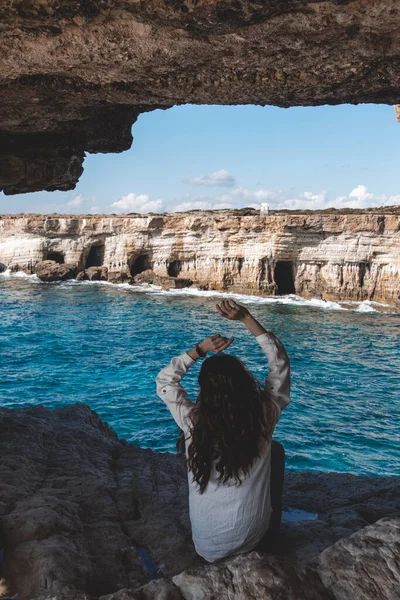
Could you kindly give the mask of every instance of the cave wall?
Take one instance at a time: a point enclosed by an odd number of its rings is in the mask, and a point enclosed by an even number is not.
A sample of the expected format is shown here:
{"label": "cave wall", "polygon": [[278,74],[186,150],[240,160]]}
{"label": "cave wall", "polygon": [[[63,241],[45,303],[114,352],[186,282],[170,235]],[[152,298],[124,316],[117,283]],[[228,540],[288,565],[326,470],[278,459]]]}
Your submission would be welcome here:
{"label": "cave wall", "polygon": [[395,303],[400,293],[400,211],[395,209],[381,213],[377,211],[356,211],[352,214],[326,213],[260,215],[255,211],[197,211],[182,214],[130,216],[44,216],[40,215],[6,216],[0,219],[0,262],[15,271],[22,270],[33,274],[36,264],[45,258],[49,251],[63,253],[66,262],[82,267],[92,244],[104,244],[104,265],[108,267],[110,281],[130,277],[135,259],[145,255],[154,272],[161,277],[167,276],[172,263],[179,266],[177,277],[192,280],[197,287],[257,294],[275,294],[279,292],[275,279],[275,269],[278,261],[292,261],[295,292],[304,296],[331,299],[372,300]]}
{"label": "cave wall", "polygon": [[130,147],[132,142],[131,127],[141,112],[183,104],[246,104],[294,106],[369,102],[395,104],[400,101],[400,4],[392,0],[319,0],[148,0],[13,0],[2,0],[0,4],[0,187],[8,194],[38,190],[72,189],[81,175],[85,152],[120,152]]}

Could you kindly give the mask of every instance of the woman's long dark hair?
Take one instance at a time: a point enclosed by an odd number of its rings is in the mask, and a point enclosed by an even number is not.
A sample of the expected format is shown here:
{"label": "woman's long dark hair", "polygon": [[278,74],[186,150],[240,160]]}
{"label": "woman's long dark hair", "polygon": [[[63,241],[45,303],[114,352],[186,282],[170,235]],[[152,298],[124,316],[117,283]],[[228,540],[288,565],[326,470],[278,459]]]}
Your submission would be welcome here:
{"label": "woman's long dark hair", "polygon": [[[191,437],[186,464],[188,470],[193,476],[193,481],[198,484],[200,493],[204,492],[210,479],[212,464],[216,460],[216,469],[219,474],[218,482],[224,484],[233,479],[240,486],[242,477],[247,475],[255,459],[260,456],[263,444],[271,439],[276,418],[276,409],[267,392],[238,358],[227,354],[216,354],[203,362],[199,375],[200,393],[190,413],[190,431]],[[182,432],[177,444],[178,449],[183,450],[185,440]]]}

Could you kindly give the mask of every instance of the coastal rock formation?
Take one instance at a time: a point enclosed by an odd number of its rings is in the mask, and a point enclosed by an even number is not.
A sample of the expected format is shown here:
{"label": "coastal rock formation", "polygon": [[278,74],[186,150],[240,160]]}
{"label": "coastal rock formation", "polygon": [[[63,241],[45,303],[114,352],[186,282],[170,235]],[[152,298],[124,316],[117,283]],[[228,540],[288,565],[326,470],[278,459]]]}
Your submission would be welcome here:
{"label": "coastal rock formation", "polygon": [[207,600],[214,597],[220,600],[229,600],[233,598],[251,600],[282,598],[282,599],[311,600],[328,600],[331,596],[324,587],[316,571],[310,567],[284,559],[256,553],[253,553],[232,558],[217,565],[209,565],[198,568],[190,569],[173,578],[173,583],[178,587],[182,598],[193,600]]}
{"label": "coastal rock formation", "polygon": [[159,454],[132,446],[122,440],[84,404],[50,410],[40,406],[13,410],[0,408],[0,518],[0,544],[5,556],[0,563],[0,596],[18,594],[18,600],[208,600],[213,597],[229,600],[267,600],[271,597],[298,600],[349,600],[362,597],[366,600],[395,600],[400,580],[400,481],[396,478],[371,478],[340,474],[287,473],[284,503],[287,507],[319,511],[317,519],[284,524],[280,556],[273,556],[255,552],[207,566],[196,554],[191,541],[187,501],[187,481],[181,457],[167,453]]}
{"label": "coastal rock formation", "polygon": [[182,104],[270,104],[285,107],[293,106],[371,102],[397,104],[400,97],[400,6],[391,0],[322,0],[263,0],[76,0],[72,2],[56,0],[1,0],[0,6],[0,188],[7,194],[37,190],[72,189],[81,174],[85,152],[119,152],[130,147],[132,140],[131,127],[141,112]]}
{"label": "coastal rock formation", "polygon": [[150,269],[136,275],[133,279],[134,283],[141,284],[149,284],[159,286],[165,289],[174,289],[172,288],[180,289],[192,286],[193,282],[192,280],[179,277],[160,276],[155,273]]}
{"label": "coastal rock formation", "polygon": [[350,537],[342,539],[324,551],[316,560],[316,571],[312,565],[254,553],[227,560],[221,564],[190,569],[173,578],[183,598],[193,600],[205,600],[215,597],[221,600],[229,600],[234,597],[252,600],[279,598],[301,600],[359,599],[378,598],[388,600],[397,600],[400,583],[400,518],[382,520],[356,533]]}
{"label": "coastal rock formation", "polygon": [[0,491],[1,538],[0,545],[4,550],[4,559],[1,565],[1,577],[10,582],[8,594],[19,593],[19,600],[41,600],[50,597],[68,600],[85,597],[96,598],[124,587],[136,588],[157,576],[160,568],[165,576],[174,574],[196,562],[195,552],[190,542],[190,531],[186,503],[186,482],[182,463],[173,455],[160,455],[128,445],[118,439],[114,432],[83,404],[51,411],[41,407],[15,410],[0,409],[1,486]]}
{"label": "coastal rock formation", "polygon": [[379,597],[391,600],[398,598],[400,586],[400,517],[393,519],[383,519],[377,523],[366,528],[346,539],[342,539],[326,550],[318,557],[317,570],[325,586],[332,594],[334,598],[360,598]]}
{"label": "coastal rock formation", "polygon": [[75,276],[76,272],[76,266],[67,264],[60,264],[55,261],[51,260],[47,260],[40,262],[36,265],[35,272],[39,279],[45,282],[63,281],[66,280],[71,279]]}
{"label": "coastal rock formation", "polygon": [[368,599],[397,600],[400,581],[400,518],[382,520],[329,547],[313,562],[296,562],[276,556],[270,556],[256,552],[226,560],[214,565],[191,568],[172,578],[174,586],[164,580],[153,582],[138,590],[125,590],[105,597],[100,600],[208,600],[213,597],[222,600],[268,600],[278,598],[294,600],[333,600]]}
{"label": "coastal rock formation", "polygon": [[77,281],[108,281],[108,271],[107,267],[101,266],[103,267],[90,267],[82,271],[80,271],[76,277]]}
{"label": "coastal rock formation", "polygon": [[371,300],[394,304],[400,295],[400,208],[360,211],[278,212],[262,215],[253,209],[210,211],[194,211],[185,213],[115,216],[87,215],[81,216],[9,215],[0,217],[0,261],[13,271],[37,272],[37,264],[44,260],[53,260],[62,265],[73,265],[80,271],[94,267],[107,267],[110,282],[138,281],[151,275],[152,281],[176,287],[187,285],[192,281],[194,287],[244,293],[270,295],[295,293],[307,297],[343,300]]}

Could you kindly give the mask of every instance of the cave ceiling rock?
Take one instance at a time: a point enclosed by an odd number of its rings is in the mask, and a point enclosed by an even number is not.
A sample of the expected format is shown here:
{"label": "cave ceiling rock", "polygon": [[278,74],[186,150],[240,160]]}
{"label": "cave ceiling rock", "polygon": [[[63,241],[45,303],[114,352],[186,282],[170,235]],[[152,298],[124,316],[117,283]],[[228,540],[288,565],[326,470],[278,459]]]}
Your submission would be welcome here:
{"label": "cave ceiling rock", "polygon": [[352,103],[398,103],[400,98],[400,2],[393,0],[234,0],[13,0],[0,0],[0,188],[7,194],[38,190],[73,189],[82,172],[85,152],[119,152],[131,147],[131,126],[142,112],[184,104],[239,104],[273,105],[281,107]]}

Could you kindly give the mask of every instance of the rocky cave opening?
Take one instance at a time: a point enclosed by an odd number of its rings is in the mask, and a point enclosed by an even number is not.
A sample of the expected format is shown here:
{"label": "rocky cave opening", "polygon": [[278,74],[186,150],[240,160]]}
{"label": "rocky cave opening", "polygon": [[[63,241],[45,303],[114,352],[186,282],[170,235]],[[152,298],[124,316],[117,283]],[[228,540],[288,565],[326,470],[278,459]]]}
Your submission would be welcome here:
{"label": "rocky cave opening", "polygon": [[366,274],[370,271],[370,264],[368,263],[359,263],[359,273],[358,271],[359,278],[359,286],[361,289],[364,285],[364,282]]}
{"label": "rocky cave opening", "polygon": [[85,264],[85,269],[91,267],[101,267],[104,263],[105,246],[102,242],[101,244],[96,244],[92,245],[86,259]]}
{"label": "rocky cave opening", "polygon": [[[170,0],[79,2],[63,2],[52,0],[16,0],[0,3],[1,41],[4,48],[0,73],[0,189],[9,194],[47,190],[72,190],[81,176],[86,153],[125,152],[132,144],[132,126],[141,114],[180,105],[251,105],[287,107],[367,103],[392,104],[399,101],[400,79],[399,59],[400,13],[393,0],[359,2],[340,0],[320,3],[296,0],[285,2],[253,0],[196,1]],[[128,47],[135,58],[133,69],[121,57],[122,49]],[[376,18],[374,4],[379,5],[379,17],[372,28],[370,19]],[[291,39],[296,40],[296,53],[287,51]],[[378,226],[384,230],[384,220]]]}
{"label": "rocky cave opening", "polygon": [[182,269],[182,261],[176,260],[174,260],[168,264],[167,271],[169,276],[172,277],[178,277],[178,276]]}
{"label": "rocky cave opening", "polygon": [[294,266],[292,261],[277,261],[274,272],[275,282],[277,286],[277,294],[280,295],[295,294],[294,271]]}
{"label": "rocky cave opening", "polygon": [[45,260],[55,261],[56,263],[60,264],[64,264],[65,262],[65,258],[63,253],[62,252],[54,251],[47,251],[45,254]]}
{"label": "rocky cave opening", "polygon": [[150,258],[148,254],[142,254],[144,255],[139,255],[136,259],[135,258],[130,266],[130,272],[132,277],[133,277],[149,269],[151,269],[151,265]]}

